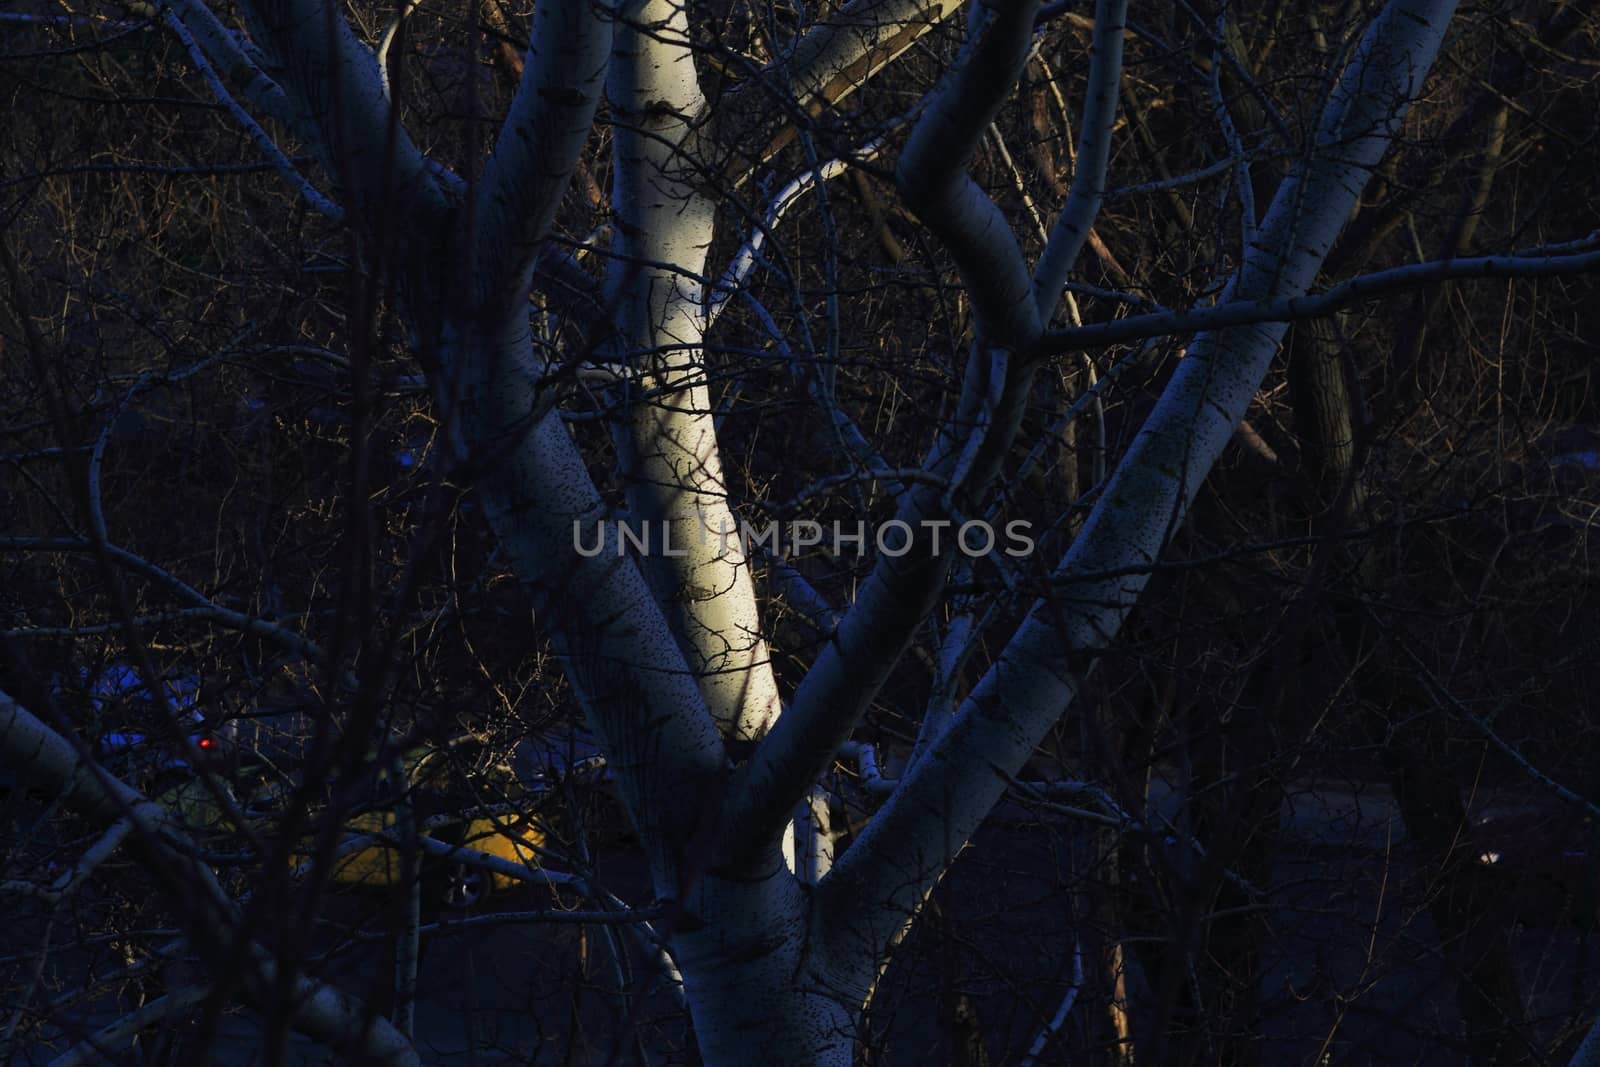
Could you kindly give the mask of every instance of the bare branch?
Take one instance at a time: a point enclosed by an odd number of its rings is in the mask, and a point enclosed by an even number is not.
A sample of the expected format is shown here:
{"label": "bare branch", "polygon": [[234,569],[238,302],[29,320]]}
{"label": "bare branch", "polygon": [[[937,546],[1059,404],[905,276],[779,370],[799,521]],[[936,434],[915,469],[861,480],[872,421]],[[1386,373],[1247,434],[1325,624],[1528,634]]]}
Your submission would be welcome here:
{"label": "bare branch", "polygon": [[1030,356],[1040,358],[1064,352],[1090,350],[1138,340],[1202,330],[1211,331],[1265,324],[1281,324],[1324,316],[1354,305],[1410,289],[1451,281],[1476,280],[1509,280],[1579,274],[1600,270],[1600,230],[1584,238],[1543,249],[1531,249],[1509,255],[1457,258],[1412,264],[1356,277],[1317,294],[1262,300],[1227,299],[1211,307],[1138,315],[1107,322],[1046,331]]}
{"label": "bare branch", "polygon": [[91,874],[119,848],[132,829],[132,823],[126,819],[120,819],[109,827],[94,844],[83,853],[75,864],[48,886],[36,882],[11,880],[0,882],[0,893],[17,893],[27,895],[52,903],[60,903],[86,882]]}
{"label": "bare branch", "polygon": [[[179,598],[193,605],[193,609],[177,617],[197,618],[271,641],[300,658],[315,664],[326,663],[326,653],[316,642],[280,624],[222,606],[168,571],[123,548],[107,542],[103,547],[107,555],[122,566],[162,585]],[[0,549],[86,553],[98,552],[101,547],[87,539],[7,537],[0,539]],[[344,681],[353,690],[357,685],[352,676]]]}
{"label": "bare branch", "polygon": [[[1039,601],[952,721],[837,865],[818,893],[850,900],[882,901],[875,915],[851,933],[886,946],[898,933],[1050,729],[1078,695],[1082,675],[1116,633],[1148,580],[1148,572],[1097,580],[1082,577],[1109,568],[1153,564],[1202,481],[1233,435],[1274,355],[1283,327],[1246,327],[1196,337],[1132,448],[1123,459],[1055,573],[1067,584],[1060,599]],[[1227,294],[1251,300],[1286,298],[1308,288],[1436,55],[1456,6],[1454,0],[1392,0],[1371,24],[1324,114],[1316,154],[1280,187],[1261,232]]]}
{"label": "bare branch", "polygon": [[[346,205],[365,215],[386,207],[397,211],[425,205],[437,211],[445,204],[432,170],[388,104],[373,52],[357,40],[343,14],[328,0],[248,0],[240,5],[265,58],[267,71],[284,90],[293,108],[293,127],[310,141]],[[394,219],[382,221],[385,231],[394,227]]]}
{"label": "bare branch", "polygon": [[917,123],[896,167],[897,182],[908,205],[952,253],[961,272],[974,310],[979,334],[991,342],[1013,348],[1025,346],[1039,331],[1039,318],[1032,299],[1027,271],[1016,237],[996,205],[965,171],[982,137],[1024,69],[1030,49],[1035,2],[1023,2],[986,10],[975,21],[964,55]]}
{"label": "bare branch", "polygon": [[817,167],[805,170],[772,198],[762,219],[734,255],[720,280],[707,294],[706,327],[708,331],[733,297],[742,291],[759,258],[762,247],[788,210],[816,186],[846,172],[852,163],[867,162],[880,153],[885,144],[884,138],[879,138],[849,155],[830,160]]}
{"label": "bare branch", "polygon": [[1051,318],[1089,235],[1104,197],[1110,150],[1120,89],[1127,0],[1097,0],[1088,87],[1070,190],[1067,199],[1033,275],[1033,289],[1040,317]]}
{"label": "bare branch", "polygon": [[520,310],[548,229],[590,134],[605,78],[612,41],[612,15],[599,0],[555,0],[535,6],[529,46],[517,90],[475,194],[477,224],[473,289],[481,305]]}
{"label": "bare branch", "polygon": [[164,1022],[204,1001],[212,995],[213,987],[203,983],[188,986],[147,1002],[134,1011],[102,1028],[89,1038],[50,1061],[49,1067],[76,1067],[98,1061],[110,1050],[123,1049],[141,1031]]}

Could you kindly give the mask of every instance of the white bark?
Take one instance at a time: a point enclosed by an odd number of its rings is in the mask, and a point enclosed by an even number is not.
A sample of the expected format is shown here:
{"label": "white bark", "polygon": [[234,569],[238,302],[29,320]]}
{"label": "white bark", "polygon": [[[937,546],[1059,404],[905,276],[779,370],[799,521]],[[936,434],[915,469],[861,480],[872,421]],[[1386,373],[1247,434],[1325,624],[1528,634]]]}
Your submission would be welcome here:
{"label": "white bark", "polygon": [[[468,269],[466,305],[412,312],[437,315],[440,387],[504,555],[525,584],[604,746],[646,850],[706,1063],[850,1064],[862,1009],[888,947],[1075,695],[1078,675],[1114,635],[1264,375],[1290,316],[1320,307],[1304,295],[1440,46],[1455,0],[1391,0],[1367,32],[1332,96],[1308,158],[1283,185],[1220,306],[1053,332],[1045,327],[1081,251],[1103,194],[1120,74],[1125,0],[1097,2],[1090,87],[1072,192],[1033,272],[1005,218],[966,170],[1028,57],[1036,2],[978,7],[967,48],[917,124],[896,170],[904,199],[955,257],[973,307],[977,333],[954,417],[936,431],[918,478],[907,477],[898,515],[917,527],[981,502],[1015,441],[1033,370],[1049,352],[1204,327],[1053,578],[1063,595],[1040,602],[944,730],[930,731],[883,809],[830,872],[825,798],[816,787],[942,591],[950,549],[881,560],[841,620],[813,605],[832,635],[782,716],[750,573],[735,527],[711,409],[704,331],[728,295],[702,288],[715,227],[715,134],[771,127],[770,87],[810,111],[836,104],[957,7],[954,0],[854,0],[805,33],[792,51],[724,99],[734,113],[712,121],[697,78],[686,9],[674,0],[633,0],[614,15],[583,0],[539,0],[523,79],[466,215],[464,262],[413,264],[435,293],[452,292],[450,270]],[[260,67],[205,10],[186,0],[182,22],[227,76],[247,80],[313,144],[356,226],[390,205],[401,222],[445,214],[449,199],[391,111],[372,57],[327,0],[245,0],[263,57]],[[620,555],[616,528],[606,522],[598,555],[575,551],[611,516],[555,403],[571,368],[535,355],[525,303],[546,235],[588,137],[603,83],[614,123],[614,236],[607,288],[618,330],[603,354],[630,364],[637,394],[618,435],[634,522],[650,522],[656,554],[641,564]],[[122,785],[79,770],[71,746],[0,694],[0,748],[103,822],[126,817],[159,861],[171,819]],[[402,1036],[328,990],[301,983],[300,1023],[393,1064],[415,1062]],[[195,921],[226,936],[232,906],[203,865],[183,861],[204,906]],[[1531,260],[1533,272],[1595,262],[1594,244]],[[726,741],[761,743],[730,784]],[[955,626],[945,668],[951,694],[968,647]],[[254,993],[274,989],[272,960],[254,956]],[[755,241],[726,276],[741,285],[754,259]],[[404,249],[426,258],[438,233],[431,227]],[[814,176],[779,196],[771,223]],[[663,524],[678,555],[659,554]]]}
{"label": "white bark", "polygon": [[[514,570],[526,584],[600,736],[627,806],[648,848],[659,893],[676,898],[681,849],[706,815],[699,802],[709,802],[708,785],[721,774],[724,754],[715,727],[674,635],[633,560],[619,556],[616,527],[605,520],[608,513],[572,438],[556,412],[540,395],[544,368],[534,357],[526,316],[518,314],[494,336],[467,334],[448,339],[445,372],[458,382],[463,437],[484,468],[478,484],[491,525]],[[602,537],[605,549],[592,557],[574,552],[574,537],[581,535],[586,545]]]}
{"label": "white bark", "polygon": [[[820,887],[823,907],[833,898],[866,901],[869,909],[849,934],[886,947],[910,919],[923,898],[988,812],[1077,693],[1077,677],[1117,633],[1186,508],[1245,413],[1286,327],[1278,323],[1238,328],[1198,337],[1056,572],[1063,595],[1037,604],[994,666],[986,673],[955,718]],[[1392,0],[1368,29],[1328,103],[1309,160],[1284,182],[1226,299],[1265,301],[1306,291],[1420,87],[1455,10],[1455,0]]]}
{"label": "white bark", "polygon": [[1097,0],[1092,38],[1089,83],[1075,159],[1073,178],[1068,197],[1034,272],[1033,282],[1039,315],[1047,320],[1052,316],[1088,236],[1103,199],[1120,86],[1127,0]]}
{"label": "white bark", "polygon": [[785,213],[808,192],[846,172],[852,162],[865,162],[876,156],[882,147],[881,139],[846,157],[836,158],[800,174],[774,196],[759,222],[734,256],[719,282],[707,296],[705,323],[708,331],[735,295],[745,287],[768,237],[776,230]]}
{"label": "white bark", "polygon": [[685,915],[675,924],[674,944],[703,1061],[711,1067],[740,1067],[747,1064],[771,1064],[777,1067],[848,1067],[853,1061],[857,1024],[871,958],[860,951],[835,956],[816,951],[828,919],[811,908],[799,882],[788,870],[776,850],[769,850],[759,863],[733,878],[709,871],[699,879]]}
{"label": "white bark", "polygon": [[774,840],[879,691],[943,587],[952,537],[934,552],[927,522],[948,522],[955,500],[979,499],[995,475],[1018,428],[1031,381],[1029,372],[1012,373],[1009,351],[1037,343],[1041,328],[1020,246],[995,205],[965,172],[974,150],[1024,68],[1036,5],[1030,2],[986,12],[974,22],[967,48],[915,129],[896,169],[903,196],[955,256],[972,300],[980,340],[970,354],[957,413],[938,431],[923,468],[929,477],[904,493],[896,518],[915,532],[913,550],[901,558],[882,557],[795,693],[790,706],[737,783],[724,826],[723,849],[739,863]]}
{"label": "white bark", "polygon": [[828,793],[820,788],[812,791],[798,806],[794,817],[785,832],[782,849],[786,866],[804,884],[813,886],[819,883],[831,869],[834,856],[834,843]]}
{"label": "white bark", "polygon": [[[777,717],[780,703],[757,607],[751,573],[737,530],[717,443],[702,343],[706,311],[701,278],[714,231],[715,205],[681,147],[706,109],[695,67],[686,8],[673,0],[646,0],[623,9],[608,91],[616,122],[614,154],[616,233],[610,286],[621,323],[627,358],[641,366],[640,389],[664,395],[631,400],[628,425],[620,436],[634,521],[649,524],[652,554],[645,563],[660,602],[665,605],[711,712],[727,737],[745,742],[761,737]],[[668,538],[676,555],[663,551]]]}
{"label": "white bark", "polygon": [[809,30],[775,72],[782,78],[791,99],[810,108],[839,103],[889,64],[926,33],[962,6],[960,0],[853,0]]}

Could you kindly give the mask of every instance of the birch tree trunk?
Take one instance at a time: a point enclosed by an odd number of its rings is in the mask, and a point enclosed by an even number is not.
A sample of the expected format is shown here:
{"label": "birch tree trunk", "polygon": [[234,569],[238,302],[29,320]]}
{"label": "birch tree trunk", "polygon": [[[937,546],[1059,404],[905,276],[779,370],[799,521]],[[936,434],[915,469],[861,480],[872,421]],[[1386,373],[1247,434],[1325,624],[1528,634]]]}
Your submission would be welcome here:
{"label": "birch tree trunk", "polygon": [[[863,921],[879,944],[888,945],[950,860],[948,842],[966,840],[1077,693],[1077,679],[1115,636],[1200,484],[1231,437],[1278,347],[1286,326],[1270,323],[1198,335],[1054,576],[1065,599],[1039,602],[941,736],[819,890],[851,898],[886,901]],[[1456,4],[1442,0],[1392,0],[1369,27],[1327,104],[1310,155],[1281,186],[1238,275],[1225,290],[1225,300],[1266,301],[1307,290],[1391,138],[1442,42]]]}
{"label": "birch tree trunk", "polygon": [[620,318],[618,361],[628,369],[628,418],[617,434],[633,521],[644,524],[657,546],[644,564],[659,601],[664,605],[713,717],[728,740],[757,741],[777,718],[780,704],[758,615],[751,575],[728,498],[711,405],[704,337],[707,294],[700,283],[714,236],[715,204],[702,185],[698,163],[683,152],[692,129],[706,120],[707,103],[699,87],[686,6],[666,0],[637,0],[624,6],[607,93],[615,113],[613,255],[607,287]]}
{"label": "birch tree trunk", "polygon": [[[1341,291],[1308,298],[1330,250],[1422,90],[1455,12],[1456,0],[1388,0],[1336,71],[1314,130],[1257,226],[1248,159],[1234,161],[1245,202],[1241,256],[1213,305],[1053,328],[1107,195],[1129,29],[1127,0],[1096,2],[1073,183],[1033,263],[997,200],[972,176],[981,147],[1033,54],[1039,20],[1052,13],[1034,0],[970,4],[966,41],[951,68],[911,113],[893,174],[903,203],[955,266],[972,323],[950,411],[918,428],[919,465],[866,473],[896,487],[895,515],[913,531],[907,554],[882,554],[838,614],[818,595],[816,655],[788,692],[773,667],[769,628],[731,502],[739,464],[722,453],[714,407],[718,310],[738,296],[761,306],[747,280],[798,185],[756,214],[724,211],[728,191],[763,188],[761,169],[831,112],[958,7],[952,0],[853,0],[781,42],[728,92],[709,100],[701,85],[702,30],[677,0],[538,0],[517,90],[479,176],[468,181],[427,157],[406,129],[386,71],[330,0],[240,0],[248,37],[229,29],[199,0],[172,0],[171,21],[214,76],[309,147],[334,192],[298,182],[301,199],[349,226],[362,259],[391,267],[407,328],[450,442],[452,472],[470,482],[596,736],[648,860],[664,947],[681,981],[700,1056],[711,1067],[848,1067],[856,1055],[862,1021],[891,953],[947,870],[1079,694],[1084,675],[1112,644],[1276,358],[1289,320],[1369,296],[1359,279]],[[998,512],[997,487],[1026,428],[1035,375],[1047,360],[1112,341],[1193,333],[1158,402],[1046,579],[1047,594],[1018,605],[1022,620],[961,701],[957,683],[984,626],[968,613],[947,628],[938,714],[929,711],[910,765],[848,849],[835,859],[828,823],[830,774],[921,629],[938,619],[955,549],[927,531]],[[176,863],[204,891],[192,938],[235,931],[226,898],[141,797],[95,774],[57,733],[0,695],[0,755],[36,763],[48,785],[99,820],[134,819],[149,863]],[[610,243],[582,248],[607,262],[600,282],[553,240],[567,189],[603,115],[610,126]],[[394,1064],[417,1062],[404,1035],[305,979],[290,979],[305,1001],[294,1017],[335,1044]],[[616,471],[582,448],[561,404],[576,380],[605,380]],[[1595,267],[1593,238],[1519,263],[1530,274]],[[527,303],[532,290],[563,292],[559,311],[562,329],[538,327]],[[1329,470],[1349,461],[1323,411],[1318,454]],[[1495,276],[1507,261],[1453,259],[1427,270]],[[251,991],[262,998],[275,983],[274,959],[253,954]],[[716,273],[728,228],[752,225],[726,274]],[[628,552],[617,520],[642,530],[653,551]],[[1373,286],[1420,284],[1426,271],[1402,268]],[[814,161],[812,188],[844,169]],[[853,442],[847,415],[831,412],[828,426]]]}

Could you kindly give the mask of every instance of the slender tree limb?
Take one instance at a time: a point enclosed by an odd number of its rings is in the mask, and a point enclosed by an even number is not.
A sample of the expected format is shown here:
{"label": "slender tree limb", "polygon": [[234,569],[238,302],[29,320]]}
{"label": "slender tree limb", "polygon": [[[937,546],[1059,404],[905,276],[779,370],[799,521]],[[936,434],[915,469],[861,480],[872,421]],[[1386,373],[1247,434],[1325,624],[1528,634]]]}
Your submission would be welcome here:
{"label": "slender tree limb", "polygon": [[[841,935],[886,947],[909,920],[945,869],[1080,690],[1082,675],[1115,634],[1148,581],[1147,573],[1106,580],[1073,580],[1086,573],[1154,563],[1215,460],[1226,447],[1268,368],[1284,326],[1234,328],[1197,337],[1130,451],[1123,459],[1055,574],[1067,583],[1062,599],[1039,601],[951,723],[915,766],[817,892],[828,899],[878,902],[871,915]],[[1313,156],[1281,186],[1247,259],[1228,288],[1228,299],[1287,299],[1308,288],[1379,158],[1385,153],[1408,103],[1416,98],[1456,8],[1455,0],[1391,0],[1369,27],[1324,112]]]}
{"label": "slender tree limb", "polygon": [[1071,980],[1067,990],[1054,1014],[1041,1030],[1021,1062],[1021,1067],[1035,1067],[1052,1042],[1062,1030],[1084,984],[1083,948],[1081,936],[1074,938]]}
{"label": "slender tree limb", "polygon": [[1250,169],[1249,154],[1246,150],[1224,93],[1222,75],[1224,52],[1233,58],[1229,42],[1228,8],[1224,4],[1218,11],[1214,36],[1210,77],[1208,86],[1217,120],[1230,154],[1238,162],[1235,168],[1235,193],[1240,215],[1240,248],[1248,247],[1254,240],[1257,221],[1255,195]]}
{"label": "slender tree limb", "polygon": [[404,27],[406,21],[421,4],[421,0],[403,0],[384,30],[374,48],[374,54],[384,98],[393,107],[392,93],[388,67],[389,53]]}
{"label": "slender tree limb", "polygon": [[1094,224],[1094,220],[1105,197],[1112,133],[1114,128],[1121,81],[1127,0],[1097,0],[1087,93],[1069,195],[1033,274],[1033,291],[1041,319],[1051,318]]}
{"label": "slender tree limb", "polygon": [[849,170],[852,163],[867,162],[880,153],[886,142],[880,138],[848,155],[836,158],[802,172],[772,198],[763,217],[732,258],[722,277],[708,294],[705,316],[708,331],[733,297],[743,289],[759,258],[763,246],[786,212],[808,192]]}
{"label": "slender tree limb", "polygon": [[[1354,305],[1407,290],[1448,281],[1507,280],[1579,274],[1600,270],[1600,230],[1587,237],[1545,250],[1532,249],[1510,255],[1456,258],[1419,263],[1361,275],[1316,294],[1261,300],[1236,299],[1236,294],[1226,294],[1223,302],[1210,307],[1137,315],[1113,321],[1047,331],[1028,356],[1042,358],[1063,352],[1090,350],[1128,342],[1198,330],[1215,331],[1247,326],[1280,324],[1324,316]],[[1588,250],[1554,252],[1556,248]]]}
{"label": "slender tree limb", "polygon": [[528,291],[550,225],[573,176],[581,152],[589,138],[603,88],[612,42],[612,14],[600,0],[553,0],[535,6],[529,46],[518,87],[476,191],[476,230],[473,288],[479,305],[497,308],[520,302]]}

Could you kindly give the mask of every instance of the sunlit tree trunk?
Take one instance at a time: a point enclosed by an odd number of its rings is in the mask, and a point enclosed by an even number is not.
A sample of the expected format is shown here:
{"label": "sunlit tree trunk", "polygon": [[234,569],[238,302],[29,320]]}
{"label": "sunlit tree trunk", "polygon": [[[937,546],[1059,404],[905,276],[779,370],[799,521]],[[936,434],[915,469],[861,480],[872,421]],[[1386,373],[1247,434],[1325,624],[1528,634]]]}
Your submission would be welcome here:
{"label": "sunlit tree trunk", "polygon": [[[918,535],[911,555],[879,560],[784,707],[772,669],[748,559],[720,535],[734,524],[708,383],[708,284],[721,183],[739,186],[794,133],[784,116],[836,105],[957,5],[858,0],[828,14],[779,59],[713,104],[702,94],[686,8],[669,0],[631,0],[613,9],[582,0],[539,0],[519,88],[480,176],[470,183],[425,160],[392,110],[375,59],[328,0],[241,0],[258,57],[195,0],[176,0],[175,17],[233,78],[261,65],[245,88],[310,146],[334,183],[333,199],[367,256],[394,259],[411,334],[427,363],[458,471],[473,481],[506,560],[526,589],[596,734],[642,841],[703,1060],[714,1067],[847,1067],[863,1015],[890,952],[955,858],[1078,694],[1083,672],[1111,644],[1279,351],[1286,315],[1224,322],[1200,332],[1050,579],[1055,594],[1038,600],[967,697],[928,736],[887,802],[830,870],[821,834],[791,827],[941,598],[952,552]],[[955,261],[973,316],[973,336],[953,414],[926,434],[927,455],[898,502],[903,521],[948,523],[986,502],[1023,427],[1035,372],[1063,347],[1051,326],[1103,201],[1122,78],[1126,0],[1099,0],[1073,185],[1034,265],[997,204],[968,173],[982,139],[1029,62],[1039,3],[972,4],[962,54],[916,116],[895,170],[902,200]],[[1218,301],[1229,315],[1257,312],[1306,293],[1423,83],[1455,10],[1455,0],[1388,0],[1336,75],[1309,145],[1277,192]],[[548,235],[604,98],[613,129],[611,265],[592,299],[588,349],[553,352],[531,326],[527,296],[549,253]],[[668,530],[678,555],[638,560],[625,553],[595,474],[556,405],[563,383],[593,363],[613,373],[626,415],[612,428],[632,520]],[[311,986],[305,1023],[396,1065],[415,1056],[391,1025],[350,1032],[351,1007]],[[103,783],[73,794],[109,822],[139,801]],[[5,703],[0,748],[56,744]],[[733,159],[717,139],[753,134],[766,147]],[[1192,328],[1174,311],[1152,333]]]}

